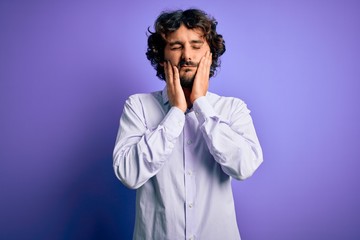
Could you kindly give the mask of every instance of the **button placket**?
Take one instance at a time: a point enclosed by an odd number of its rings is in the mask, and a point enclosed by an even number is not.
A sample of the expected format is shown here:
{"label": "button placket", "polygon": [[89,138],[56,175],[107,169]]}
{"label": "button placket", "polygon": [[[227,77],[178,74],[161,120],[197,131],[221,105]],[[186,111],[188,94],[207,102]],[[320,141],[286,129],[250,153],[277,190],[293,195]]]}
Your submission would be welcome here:
{"label": "button placket", "polygon": [[196,186],[195,185],[195,179],[193,175],[193,161],[194,163],[193,154],[194,150],[192,146],[193,142],[192,138],[195,131],[191,117],[191,113],[186,115],[185,122],[185,126],[183,131],[183,135],[184,143],[183,141],[184,153],[184,167],[185,189],[186,193],[185,200],[185,206],[186,232],[186,238],[191,240],[191,236],[194,236],[195,227],[194,225],[195,221],[194,216],[195,218],[195,211],[194,207],[195,193]]}

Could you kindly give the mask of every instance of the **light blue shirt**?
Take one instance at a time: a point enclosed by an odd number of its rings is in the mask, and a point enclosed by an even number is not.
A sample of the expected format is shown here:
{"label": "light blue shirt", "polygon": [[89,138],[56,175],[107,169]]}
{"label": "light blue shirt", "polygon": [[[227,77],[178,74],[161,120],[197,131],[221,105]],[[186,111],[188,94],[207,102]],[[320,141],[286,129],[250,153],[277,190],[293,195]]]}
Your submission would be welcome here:
{"label": "light blue shirt", "polygon": [[234,240],[241,238],[238,230],[231,184],[231,178],[243,180],[251,176],[262,162],[262,152],[247,105],[240,99],[228,97],[224,97],[208,92],[206,96],[198,98],[193,104],[193,108],[184,114],[179,108],[170,106],[165,90],[147,94],[138,94],[130,96],[126,103],[121,117],[119,130],[114,150],[114,171],[123,184],[132,189],[137,189],[136,200],[136,219],[133,239],[140,240],[178,240],[192,239],[215,240]]}

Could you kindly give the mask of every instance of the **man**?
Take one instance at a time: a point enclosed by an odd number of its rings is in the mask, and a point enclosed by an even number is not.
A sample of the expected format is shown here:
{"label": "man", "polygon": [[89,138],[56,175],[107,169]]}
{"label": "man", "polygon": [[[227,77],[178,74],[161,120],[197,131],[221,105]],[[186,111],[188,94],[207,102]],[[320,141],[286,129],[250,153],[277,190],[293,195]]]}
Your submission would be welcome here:
{"label": "man", "polygon": [[156,19],[154,32],[149,31],[147,57],[157,71],[157,76],[167,82],[164,90],[147,94],[137,94],[129,97],[125,104],[114,151],[114,169],[117,176],[128,188],[137,189],[136,202],[136,219],[133,239],[152,239],[157,240],[172,239],[224,239],[229,240],[240,239],[236,218],[231,185],[231,178],[243,180],[251,176],[262,162],[262,152],[247,108],[244,102],[239,99],[219,96],[208,91],[209,80],[219,65],[219,58],[225,51],[224,38],[216,32],[217,21],[200,10],[191,9],[184,11],[164,12]]}

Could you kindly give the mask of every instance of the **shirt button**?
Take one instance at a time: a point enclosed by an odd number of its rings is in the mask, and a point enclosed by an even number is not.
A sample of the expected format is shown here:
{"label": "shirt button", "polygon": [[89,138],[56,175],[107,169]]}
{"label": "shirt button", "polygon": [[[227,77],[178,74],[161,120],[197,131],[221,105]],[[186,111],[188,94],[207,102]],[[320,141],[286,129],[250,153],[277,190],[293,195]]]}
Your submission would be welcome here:
{"label": "shirt button", "polygon": [[192,140],[187,140],[187,144],[189,145],[192,144]]}
{"label": "shirt button", "polygon": [[189,208],[192,208],[193,206],[192,202],[191,204],[190,202],[188,205]]}
{"label": "shirt button", "polygon": [[172,148],[174,148],[174,144],[170,143],[169,142],[169,147]]}
{"label": "shirt button", "polygon": [[194,236],[190,236],[189,240],[194,240],[195,239]]}
{"label": "shirt button", "polygon": [[187,175],[191,176],[192,175],[192,171],[188,170],[187,173]]}
{"label": "shirt button", "polygon": [[182,122],[180,121],[179,120],[178,124],[181,128],[182,125]]}

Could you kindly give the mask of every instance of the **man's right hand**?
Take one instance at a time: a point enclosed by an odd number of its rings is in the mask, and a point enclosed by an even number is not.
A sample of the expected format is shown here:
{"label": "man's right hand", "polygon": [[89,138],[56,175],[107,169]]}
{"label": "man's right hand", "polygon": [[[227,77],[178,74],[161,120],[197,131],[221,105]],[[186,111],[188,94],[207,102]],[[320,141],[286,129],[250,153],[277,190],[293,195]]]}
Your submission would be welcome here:
{"label": "man's right hand", "polygon": [[165,61],[164,64],[164,69],[166,80],[168,98],[171,105],[172,106],[178,107],[180,109],[185,113],[187,108],[187,104],[183,90],[180,83],[179,71],[177,67],[172,65],[170,61]]}

